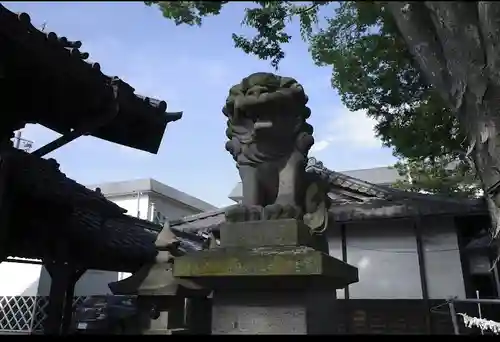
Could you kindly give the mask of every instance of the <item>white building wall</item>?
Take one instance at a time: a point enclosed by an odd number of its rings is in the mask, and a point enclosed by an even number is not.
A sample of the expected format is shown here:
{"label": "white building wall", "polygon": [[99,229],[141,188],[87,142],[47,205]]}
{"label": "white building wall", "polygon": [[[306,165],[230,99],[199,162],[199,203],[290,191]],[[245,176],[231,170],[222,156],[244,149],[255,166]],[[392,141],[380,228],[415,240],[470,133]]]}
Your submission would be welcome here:
{"label": "white building wall", "polygon": [[38,292],[40,274],[42,267],[41,265],[16,263],[12,262],[2,262],[0,265],[0,296],[36,296]]}
{"label": "white building wall", "polygon": [[416,242],[411,221],[404,220],[384,221],[377,223],[370,222],[346,224],[347,260],[349,264],[358,267],[359,277],[359,282],[354,284],[349,287],[350,298],[355,299],[421,299],[422,297]]}
{"label": "white building wall", "polygon": [[[11,262],[2,262],[0,265],[0,296],[48,296],[50,291],[51,278],[45,267],[40,265],[28,264],[23,264]],[[118,273],[112,272],[93,270],[88,270],[75,286],[75,296],[86,296],[107,294],[111,294],[107,283],[118,280]]]}
{"label": "white building wall", "polygon": [[[422,299],[422,294],[416,242],[412,220],[380,220],[371,222],[346,224],[347,258],[349,264],[358,267],[359,277],[359,282],[349,286],[350,299]],[[453,295],[465,299],[465,290],[457,238],[454,226],[453,218],[439,217],[423,219],[421,226],[423,230],[422,235],[428,292],[430,299],[443,299]],[[340,230],[340,224],[332,228],[329,238],[330,255],[342,260],[342,248]],[[337,290],[337,298],[344,298],[344,290]]]}
{"label": "white building wall", "polygon": [[[108,285],[109,282],[118,281],[118,272],[112,272],[96,270],[87,270],[75,285],[75,296],[87,296],[111,294]],[[48,296],[50,292],[51,278],[45,267],[42,266],[39,280],[38,293],[39,296]]]}
{"label": "white building wall", "polygon": [[[329,255],[334,257],[342,261],[342,244],[341,231],[340,224],[333,223],[328,230],[328,235]],[[344,289],[337,289],[336,293],[338,299],[345,299]]]}
{"label": "white building wall", "polygon": [[201,212],[201,211],[182,204],[161,196],[159,196],[152,194],[150,197],[150,202],[154,205],[154,209],[159,212],[170,220],[174,220],[182,218],[186,216],[197,214]]}
{"label": "white building wall", "polygon": [[430,299],[442,299],[452,296],[456,296],[460,298],[466,298],[465,288],[457,236],[453,218],[449,217],[430,217],[423,219],[421,226],[423,231],[422,236],[428,293]]}
{"label": "white building wall", "polygon": [[127,210],[127,215],[138,217],[142,219],[150,219],[150,198],[149,194],[131,194],[124,196],[108,197],[108,199],[123,208]]}

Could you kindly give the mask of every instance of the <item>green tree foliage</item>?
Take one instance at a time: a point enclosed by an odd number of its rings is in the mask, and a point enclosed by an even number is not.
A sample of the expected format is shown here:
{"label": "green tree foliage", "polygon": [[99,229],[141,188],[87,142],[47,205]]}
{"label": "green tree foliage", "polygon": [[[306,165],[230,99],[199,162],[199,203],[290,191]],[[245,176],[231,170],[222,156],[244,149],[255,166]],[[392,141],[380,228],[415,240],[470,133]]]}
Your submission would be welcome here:
{"label": "green tree foliage", "polygon": [[467,163],[457,163],[457,159],[448,154],[431,160],[427,159],[411,159],[413,160],[402,159],[396,163],[395,168],[401,176],[405,176],[404,180],[398,181],[394,187],[408,191],[430,193],[445,195],[452,197],[467,197],[471,198],[476,197],[480,194],[480,185],[473,170]]}
{"label": "green tree foliage", "polygon": [[[385,146],[392,147],[396,156],[404,160],[395,166],[401,171],[410,169],[413,179],[418,179],[410,186],[403,184],[398,185],[412,191],[443,192],[450,195],[470,193],[469,187],[473,183],[471,165],[464,160],[462,151],[467,149],[467,141],[459,128],[458,123],[439,95],[425,83],[391,17],[384,8],[372,1],[346,1],[337,3],[326,1],[295,2],[285,1],[253,1],[252,6],[245,9],[243,24],[256,30],[256,35],[250,38],[233,33],[234,46],[267,61],[276,68],[285,56],[282,46],[293,38],[285,31],[290,20],[299,20],[302,38],[310,43],[310,51],[315,64],[332,66],[332,86],[338,91],[343,103],[352,111],[365,110],[367,114],[377,120],[376,133]],[[146,2],[146,4],[159,6],[165,18],[173,20],[176,24],[201,25],[204,17],[218,15],[227,2],[179,1],[175,2]],[[324,9],[329,15],[323,28],[315,30],[319,23],[318,19]],[[451,161],[457,166],[451,171],[448,167]]]}
{"label": "green tree foliage", "polygon": [[[297,2],[283,1],[252,1],[256,6],[246,8],[242,24],[256,29],[257,35],[251,39],[233,33],[232,36],[236,47],[242,49],[245,53],[254,54],[261,59],[270,60],[272,65],[276,68],[285,55],[282,49],[282,44],[288,43],[292,37],[285,32],[286,26],[292,18],[298,17],[300,21],[302,38],[308,39],[313,31],[312,27],[317,21],[319,7],[330,3],[326,1],[313,1],[305,5]],[[167,1],[146,1],[146,6],[157,5],[160,9],[164,17],[174,21],[176,25],[184,24],[201,26],[204,17],[218,15],[223,7],[229,1],[216,2],[194,1],[179,1],[175,2]]]}

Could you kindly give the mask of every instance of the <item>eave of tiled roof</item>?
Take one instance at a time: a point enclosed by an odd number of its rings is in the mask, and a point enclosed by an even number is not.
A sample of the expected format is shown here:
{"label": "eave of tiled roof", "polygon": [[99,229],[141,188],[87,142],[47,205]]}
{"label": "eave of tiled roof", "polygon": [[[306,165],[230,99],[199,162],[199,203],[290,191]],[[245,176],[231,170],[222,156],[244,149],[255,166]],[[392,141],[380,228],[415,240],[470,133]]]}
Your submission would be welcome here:
{"label": "eave of tiled roof", "polygon": [[58,163],[52,159],[43,159],[18,149],[13,148],[2,153],[3,166],[8,170],[8,185],[11,192],[18,193],[23,193],[32,198],[51,201],[66,206],[91,208],[99,212],[102,212],[111,217],[121,215],[127,211],[116,204],[108,200],[102,195],[94,191],[89,189],[64,175],[59,169]]}
{"label": "eave of tiled roof", "polygon": [[331,187],[331,191],[335,193],[336,189],[341,189],[365,196],[364,202],[376,199],[381,199],[390,201],[403,200],[410,200],[427,201],[431,203],[447,203],[451,205],[455,204],[460,205],[468,205],[475,202],[468,199],[455,198],[438,195],[415,193],[393,188],[386,186],[373,184],[329,169],[324,166],[322,162],[318,161],[314,158],[309,158],[308,162],[307,171],[317,173],[328,180]]}
{"label": "eave of tiled roof", "polygon": [[[13,207],[9,217],[11,221],[7,230],[9,256],[42,259],[51,259],[62,253],[65,259],[86,267],[105,270],[132,271],[144,264],[153,261],[157,253],[154,244],[156,234],[162,227],[150,222],[126,215],[125,210],[98,193],[68,178],[60,172],[55,161],[42,159],[23,151],[11,148],[10,152],[2,153],[2,174],[6,174],[7,186],[5,193],[9,198]],[[24,203],[30,203],[31,207],[23,206]]]}
{"label": "eave of tiled roof", "polygon": [[176,220],[170,221],[170,226],[175,229],[191,231],[198,231],[203,230],[207,228],[214,228],[221,224],[225,222],[225,217],[224,213],[226,208],[224,208],[189,216]]}
{"label": "eave of tiled roof", "polygon": [[[80,99],[78,106],[58,106],[66,111],[55,116],[54,109],[50,110],[50,116],[39,116],[46,111],[39,109],[32,111],[33,118],[26,118],[27,122],[39,123],[62,134],[78,128],[84,121],[96,116],[105,115],[107,110],[110,106],[105,104],[112,98],[113,90],[117,88],[119,108],[118,116],[105,126],[91,133],[95,137],[153,153],[157,152],[163,136],[167,123],[180,119],[183,113],[166,113],[167,106],[165,102],[144,96],[134,94],[134,89],[129,85],[118,78],[107,76],[101,72],[99,63],[87,63],[88,53],[80,52],[81,42],[73,42],[52,32],[45,33],[32,26],[30,16],[25,13],[15,14],[0,4],[0,42],[4,43],[15,44],[17,53],[22,53],[24,58],[15,58],[16,61],[27,61],[29,56],[29,67],[35,70],[41,70],[52,77],[44,79],[46,84],[47,79],[72,81],[80,86],[93,96],[93,101],[87,101]],[[47,89],[37,89],[38,93],[42,93]],[[34,77],[37,72],[33,72],[30,77]],[[4,51],[9,52],[5,45]],[[64,97],[58,100],[64,102]],[[80,94],[86,93],[80,90]],[[19,107],[19,101],[15,101]]]}
{"label": "eave of tiled roof", "polygon": [[[21,234],[17,234],[16,239],[12,239],[7,250],[8,256],[40,259],[57,259],[73,263],[78,266],[93,269],[115,271],[134,272],[146,263],[154,262],[157,253],[154,243],[159,227],[153,227],[150,222],[133,218],[127,215],[103,221],[101,216],[81,210],[74,213],[72,220],[72,224],[67,227],[67,231],[54,234],[43,221],[38,221],[38,225],[29,226],[25,224],[26,231]],[[56,246],[51,245],[51,240],[63,245],[62,250],[57,250]],[[37,238],[42,233],[47,235],[52,233],[52,237]],[[58,227],[51,227],[55,230]]]}

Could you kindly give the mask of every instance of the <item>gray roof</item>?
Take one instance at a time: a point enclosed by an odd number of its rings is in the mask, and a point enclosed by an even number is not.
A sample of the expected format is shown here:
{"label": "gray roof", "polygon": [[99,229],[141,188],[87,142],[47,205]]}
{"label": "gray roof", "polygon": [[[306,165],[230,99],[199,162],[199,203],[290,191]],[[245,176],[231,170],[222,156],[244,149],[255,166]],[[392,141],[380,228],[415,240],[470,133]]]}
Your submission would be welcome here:
{"label": "gray roof", "polygon": [[88,188],[93,189],[100,188],[103,195],[108,197],[128,195],[139,192],[146,193],[152,193],[160,195],[200,211],[212,211],[218,208],[210,204],[176,189],[148,177],[147,179],[143,179],[96,184],[87,186]]}
{"label": "gray roof", "polygon": [[[330,208],[330,216],[333,221],[338,222],[346,222],[379,219],[387,219],[411,217],[411,216],[450,215],[487,214],[487,210],[482,200],[473,200],[469,202],[464,202],[463,205],[443,202],[430,203],[425,201],[406,200],[390,201],[379,199],[365,203],[357,203],[334,205]],[[208,212],[198,215],[189,216],[171,223],[171,226],[179,230],[196,231],[200,231],[217,230],[220,225],[225,222],[224,208],[212,212]]]}
{"label": "gray roof", "polygon": [[[345,174],[327,169],[322,163],[310,157],[306,171],[318,173],[329,182],[331,191],[329,195],[332,199],[332,206],[329,213],[336,222],[386,218],[398,218],[419,215],[449,215],[472,214],[487,214],[487,208],[483,199],[459,199],[436,195],[423,194],[404,191],[387,186],[374,184]],[[177,229],[195,230],[200,229],[213,229],[225,221],[223,208],[209,213],[187,217],[175,223]],[[230,198],[241,198],[241,182],[231,193]]]}
{"label": "gray roof", "polygon": [[334,221],[339,222],[359,221],[364,220],[390,218],[402,218],[416,216],[445,215],[487,214],[486,207],[483,201],[477,200],[466,201],[462,203],[435,202],[411,199],[390,201],[381,199],[377,199],[364,203],[357,203],[338,205],[332,206],[329,211]]}
{"label": "gray roof", "polygon": [[225,222],[225,217],[224,213],[226,208],[222,208],[214,211],[202,213],[194,215],[187,216],[181,219],[175,220],[170,221],[170,226],[179,230],[197,231],[207,229],[212,229]]}
{"label": "gray roof", "polygon": [[[12,147],[2,158],[10,167],[6,176],[9,180],[7,190],[9,194],[15,194],[11,198],[12,206],[25,209],[28,203],[47,203],[46,207],[41,211],[13,211],[9,217],[8,229],[9,243],[5,250],[7,256],[41,259],[65,258],[87,268],[115,271],[134,271],[145,263],[150,262],[155,259],[154,236],[149,232],[162,228],[150,222],[126,215],[126,210],[107,199],[102,195],[68,178],[60,171],[58,163],[52,159],[45,159]],[[57,229],[60,225],[57,213],[60,208],[71,209],[63,229]],[[53,247],[64,246],[62,250]],[[59,242],[54,245],[54,239]]]}
{"label": "gray roof", "polygon": [[329,195],[334,199],[333,204],[340,204],[365,203],[378,199],[383,199],[388,201],[405,200],[418,200],[427,201],[431,203],[446,203],[458,205],[471,202],[466,199],[454,198],[442,195],[424,194],[414,192],[410,192],[390,187],[390,186],[374,184],[342,173],[331,170],[325,167],[321,161],[318,161],[314,158],[309,158],[306,171],[317,173],[330,184],[330,191]]}

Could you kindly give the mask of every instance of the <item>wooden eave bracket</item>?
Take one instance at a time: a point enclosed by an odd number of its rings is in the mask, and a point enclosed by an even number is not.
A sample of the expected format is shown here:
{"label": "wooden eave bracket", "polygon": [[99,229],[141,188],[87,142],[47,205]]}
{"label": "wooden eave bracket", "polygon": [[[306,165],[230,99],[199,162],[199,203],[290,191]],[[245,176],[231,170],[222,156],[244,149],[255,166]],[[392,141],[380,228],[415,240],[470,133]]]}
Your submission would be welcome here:
{"label": "wooden eave bracket", "polygon": [[117,84],[113,84],[111,85],[113,92],[113,98],[111,101],[109,109],[105,115],[99,117],[95,120],[88,122],[81,127],[73,130],[71,132],[67,133],[32,152],[31,154],[41,157],[50,153],[76,139],[84,135],[87,135],[96,130],[106,125],[117,117],[119,110],[119,104],[118,100],[119,96],[119,88]]}

